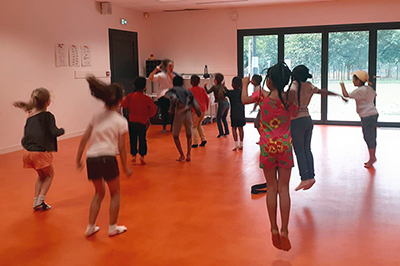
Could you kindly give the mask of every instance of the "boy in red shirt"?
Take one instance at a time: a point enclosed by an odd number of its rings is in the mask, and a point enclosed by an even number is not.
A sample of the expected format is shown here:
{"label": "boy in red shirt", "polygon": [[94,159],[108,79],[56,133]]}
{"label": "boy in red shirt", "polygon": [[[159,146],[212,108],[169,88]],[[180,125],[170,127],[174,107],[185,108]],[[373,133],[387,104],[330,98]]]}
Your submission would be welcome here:
{"label": "boy in red shirt", "polygon": [[205,146],[207,142],[206,137],[204,131],[202,127],[202,121],[204,117],[205,113],[208,109],[210,100],[204,88],[198,86],[200,82],[200,77],[196,75],[191,75],[191,82],[192,88],[189,89],[193,94],[199,105],[201,110],[201,115],[199,118],[196,114],[192,109],[193,134],[193,141],[192,148],[198,148],[198,135],[200,135],[201,141],[200,146]]}
{"label": "boy in red shirt", "polygon": [[[141,164],[145,164],[144,156],[147,154],[147,146],[146,135],[149,122],[149,118],[156,114],[156,108],[154,103],[152,99],[148,96],[144,94],[146,87],[146,79],[143,77],[137,77],[134,82],[134,86],[135,92],[128,94],[123,100],[121,106],[124,108],[128,108],[129,112],[129,133],[132,158],[132,162],[136,162],[136,156],[138,152],[139,152]],[[137,148],[137,144],[139,138],[139,150]]]}

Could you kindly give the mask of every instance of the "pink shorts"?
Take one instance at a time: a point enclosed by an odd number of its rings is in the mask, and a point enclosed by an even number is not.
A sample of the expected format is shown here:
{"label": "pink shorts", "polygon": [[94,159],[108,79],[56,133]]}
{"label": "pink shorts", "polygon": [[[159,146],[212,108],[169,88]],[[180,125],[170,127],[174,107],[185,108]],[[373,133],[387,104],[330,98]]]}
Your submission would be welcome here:
{"label": "pink shorts", "polygon": [[42,169],[51,166],[53,161],[53,156],[52,152],[42,152],[30,151],[24,150],[23,155],[23,168],[32,168],[36,170]]}
{"label": "pink shorts", "polygon": [[260,143],[260,168],[272,168],[276,167],[289,168],[293,167],[294,163],[293,162],[292,143],[292,139],[284,139],[280,138],[275,140],[271,138],[267,139],[266,143]]}

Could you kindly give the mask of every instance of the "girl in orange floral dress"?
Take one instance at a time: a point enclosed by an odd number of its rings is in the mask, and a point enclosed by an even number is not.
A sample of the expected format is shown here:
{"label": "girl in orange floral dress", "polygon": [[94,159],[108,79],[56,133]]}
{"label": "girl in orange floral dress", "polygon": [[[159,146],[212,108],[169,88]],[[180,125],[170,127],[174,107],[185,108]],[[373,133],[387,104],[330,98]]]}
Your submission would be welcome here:
{"label": "girl in orange floral dress", "polygon": [[[291,249],[291,245],[288,236],[288,226],[290,210],[290,204],[289,183],[291,172],[293,165],[292,142],[290,131],[291,115],[295,115],[298,107],[287,100],[287,92],[284,91],[285,86],[289,83],[291,72],[285,63],[280,62],[268,69],[266,83],[271,92],[263,90],[254,92],[252,96],[248,96],[248,86],[250,82],[249,77],[243,78],[242,100],[243,104],[248,104],[258,102],[261,108],[260,131],[260,166],[263,170],[267,185],[268,190],[267,197],[267,206],[271,227],[272,240],[274,247],[287,251]],[[277,223],[277,209],[278,195],[279,197],[281,220],[282,223],[280,233]]]}

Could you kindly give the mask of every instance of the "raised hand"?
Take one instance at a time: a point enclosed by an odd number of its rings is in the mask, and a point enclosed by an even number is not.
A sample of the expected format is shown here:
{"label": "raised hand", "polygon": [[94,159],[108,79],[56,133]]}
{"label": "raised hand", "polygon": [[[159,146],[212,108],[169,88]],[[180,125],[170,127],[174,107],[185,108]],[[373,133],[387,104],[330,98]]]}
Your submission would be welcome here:
{"label": "raised hand", "polygon": [[162,62],[160,65],[156,66],[156,71],[158,72],[162,71],[162,67],[161,69],[162,65]]}
{"label": "raised hand", "polygon": [[242,79],[242,86],[245,87],[243,86],[248,86],[248,85],[250,82],[250,75],[247,76]]}

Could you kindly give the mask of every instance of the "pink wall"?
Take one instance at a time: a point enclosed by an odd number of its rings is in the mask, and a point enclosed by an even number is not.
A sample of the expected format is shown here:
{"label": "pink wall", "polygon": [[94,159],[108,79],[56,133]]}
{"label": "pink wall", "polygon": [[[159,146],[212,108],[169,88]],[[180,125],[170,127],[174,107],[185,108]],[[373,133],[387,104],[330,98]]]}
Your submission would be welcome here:
{"label": "pink wall", "polygon": [[[228,84],[237,71],[237,46],[236,39],[237,29],[302,26],[338,24],[400,21],[400,0],[329,1],[316,3],[273,5],[265,7],[211,10],[192,12],[162,13],[151,13],[149,18],[145,19],[143,13],[113,6],[113,15],[100,15],[98,4],[91,0],[70,0],[66,1],[52,0],[15,0],[0,2],[0,56],[1,60],[0,73],[1,86],[0,91],[0,154],[19,149],[26,116],[24,112],[13,107],[10,103],[16,100],[28,100],[31,92],[34,88],[42,86],[52,91],[53,101],[49,109],[56,115],[58,125],[64,127],[69,137],[81,134],[93,113],[103,106],[90,96],[85,80],[74,78],[74,70],[84,70],[83,67],[55,67],[54,45],[58,43],[75,44],[90,44],[92,51],[92,66],[85,69],[92,70],[109,70],[108,28],[138,32],[140,69],[142,74],[145,59],[152,53],[158,58],[168,57],[175,61],[176,71],[187,73],[202,73],[205,64],[209,65],[209,72],[224,72]],[[229,13],[235,11],[239,14],[236,21],[230,20]],[[123,17],[128,19],[128,26],[121,26],[118,20]]]}
{"label": "pink wall", "polygon": [[[1,60],[0,73],[1,86],[0,91],[0,153],[19,149],[25,121],[27,115],[22,111],[10,105],[14,100],[28,100],[33,89],[43,86],[52,92],[52,103],[48,109],[55,114],[58,126],[64,127],[66,131],[66,138],[81,134],[86,127],[91,115],[102,107],[101,103],[91,97],[85,79],[74,79],[74,70],[109,70],[108,28],[118,29],[138,32],[139,50],[147,55],[151,46],[148,38],[145,21],[142,13],[113,6],[112,15],[101,15],[99,11],[99,5],[90,0],[70,0],[66,1],[44,0],[36,1],[26,0],[0,1],[0,56]],[[92,67],[55,67],[55,43],[76,44],[80,45],[85,44],[91,45]],[[119,21],[121,17],[128,18],[128,26],[119,25]],[[139,60],[143,61],[141,52]],[[109,81],[108,77],[103,80]]]}

